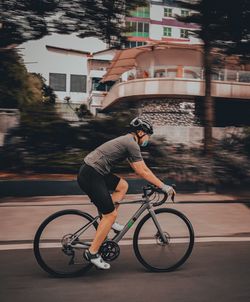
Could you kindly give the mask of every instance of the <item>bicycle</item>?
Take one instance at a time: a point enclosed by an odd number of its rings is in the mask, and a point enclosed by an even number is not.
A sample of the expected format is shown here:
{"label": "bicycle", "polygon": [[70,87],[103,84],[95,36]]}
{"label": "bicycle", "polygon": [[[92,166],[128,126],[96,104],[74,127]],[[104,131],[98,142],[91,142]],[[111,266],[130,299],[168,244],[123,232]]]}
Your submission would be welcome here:
{"label": "bicycle", "polygon": [[[189,220],[183,213],[171,208],[161,208],[154,210],[153,207],[158,207],[164,204],[168,200],[168,196],[160,190],[151,185],[143,186],[143,195],[141,200],[137,200],[125,202],[120,202],[121,205],[128,204],[142,204],[139,208],[129,220],[122,231],[115,234],[112,239],[107,238],[102,245],[99,251],[105,261],[112,261],[118,258],[120,251],[118,243],[146,209],[149,213],[143,217],[139,222],[135,230],[133,237],[133,247],[136,257],[143,266],[150,271],[157,272],[167,272],[175,270],[179,267],[187,260],[191,253],[194,245],[194,233],[193,228]],[[42,222],[35,235],[34,242],[34,252],[36,260],[43,270],[52,275],[58,277],[73,277],[81,275],[89,270],[93,265],[85,260],[83,256],[85,249],[89,248],[98,226],[98,222],[101,218],[100,215],[93,217],[89,214],[75,209],[68,209],[54,213]],[[171,200],[174,202],[173,195]]]}

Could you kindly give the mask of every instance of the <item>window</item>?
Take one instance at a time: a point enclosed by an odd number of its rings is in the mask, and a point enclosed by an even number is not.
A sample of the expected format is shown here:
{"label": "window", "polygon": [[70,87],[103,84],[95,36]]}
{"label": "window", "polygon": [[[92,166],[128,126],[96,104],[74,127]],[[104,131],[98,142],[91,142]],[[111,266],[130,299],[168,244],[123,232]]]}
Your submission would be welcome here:
{"label": "window", "polygon": [[145,22],[127,22],[127,28],[128,26],[130,33],[129,31],[128,36],[146,37],[149,37],[149,23]]}
{"label": "window", "polygon": [[109,91],[112,86],[113,86],[115,82],[113,81],[108,81],[104,83],[102,83],[100,82],[102,78],[92,78],[92,90],[95,91]]}
{"label": "window", "polygon": [[172,35],[172,28],[170,27],[164,27],[164,30],[163,35],[169,37],[173,36]]}
{"label": "window", "polygon": [[49,84],[51,88],[55,91],[66,91],[66,74],[56,73],[50,73],[49,76]]}
{"label": "window", "polygon": [[143,33],[143,23],[142,22],[138,22],[138,30],[137,31],[141,33]]}
{"label": "window", "polygon": [[146,44],[145,42],[138,42],[140,41],[136,42],[137,44],[137,46],[142,46]]}
{"label": "window", "polygon": [[130,12],[130,16],[144,18],[149,18],[150,16],[150,14],[149,7],[137,7],[136,10],[134,10]]}
{"label": "window", "polygon": [[130,41],[125,45],[129,48],[133,48],[134,47],[146,45],[146,42],[138,41]]}
{"label": "window", "polygon": [[180,32],[180,37],[183,38],[189,38],[188,30],[184,29],[181,29]]}
{"label": "window", "polygon": [[132,32],[136,32],[137,31],[136,27],[137,29],[137,22],[130,22],[129,26],[131,26],[131,30]]}
{"label": "window", "polygon": [[70,80],[70,92],[86,92],[86,76],[80,75],[71,75]]}
{"label": "window", "polygon": [[181,16],[184,17],[189,16],[189,11],[187,10],[181,10]]}
{"label": "window", "polygon": [[173,16],[172,12],[172,9],[170,8],[164,8],[164,17],[172,17]]}
{"label": "window", "polygon": [[135,41],[131,41],[130,43],[129,41],[129,48],[132,48],[137,46],[136,42]]}

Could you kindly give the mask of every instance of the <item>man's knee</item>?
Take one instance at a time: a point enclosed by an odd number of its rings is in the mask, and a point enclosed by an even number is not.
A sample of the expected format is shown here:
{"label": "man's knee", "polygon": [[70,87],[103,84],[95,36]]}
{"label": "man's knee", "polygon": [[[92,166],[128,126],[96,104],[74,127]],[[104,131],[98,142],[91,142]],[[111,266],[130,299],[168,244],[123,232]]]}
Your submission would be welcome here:
{"label": "man's knee", "polygon": [[114,221],[116,220],[118,213],[116,209],[110,213],[106,214],[103,214],[103,218],[104,218]]}
{"label": "man's knee", "polygon": [[123,179],[121,179],[116,189],[116,191],[121,192],[125,194],[127,193],[128,189],[129,186],[127,181]]}

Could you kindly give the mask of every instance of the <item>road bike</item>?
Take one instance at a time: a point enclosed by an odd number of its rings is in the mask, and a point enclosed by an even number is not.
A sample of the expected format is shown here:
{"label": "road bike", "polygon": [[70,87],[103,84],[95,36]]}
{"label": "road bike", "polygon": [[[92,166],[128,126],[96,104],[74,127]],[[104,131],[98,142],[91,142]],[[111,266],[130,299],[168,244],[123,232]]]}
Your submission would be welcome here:
{"label": "road bike", "polygon": [[[124,236],[144,212],[148,212],[137,224],[133,237],[133,247],[136,257],[143,266],[150,271],[157,272],[167,272],[175,270],[179,267],[187,260],[191,253],[194,245],[194,231],[192,225],[188,219],[183,213],[171,208],[160,207],[170,199],[169,196],[154,186],[148,185],[143,188],[143,199],[119,203],[120,205],[133,204],[141,204],[138,209],[126,224],[121,232],[116,232],[112,239],[106,238],[99,251],[105,261],[112,261],[118,258],[120,251],[120,247],[118,244]],[[73,277],[78,276],[88,271],[94,265],[83,258],[84,251],[89,248],[96,232],[101,215],[94,217],[87,213],[74,209],[67,209],[55,213],[50,216],[41,224],[36,233],[34,240],[34,253],[37,261],[43,270],[52,275],[58,277]]]}

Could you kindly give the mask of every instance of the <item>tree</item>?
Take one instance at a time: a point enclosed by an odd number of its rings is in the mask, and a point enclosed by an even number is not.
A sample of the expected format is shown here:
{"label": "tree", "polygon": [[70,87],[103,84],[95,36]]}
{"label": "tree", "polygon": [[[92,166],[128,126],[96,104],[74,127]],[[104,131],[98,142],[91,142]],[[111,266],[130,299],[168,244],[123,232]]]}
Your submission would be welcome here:
{"label": "tree", "polygon": [[224,40],[225,46],[224,53],[230,55],[234,55],[240,58],[240,61],[244,63],[249,63],[250,59],[250,21],[249,23],[250,17],[250,0],[241,0],[237,1],[237,6],[235,3],[229,2],[229,3],[223,0],[227,11],[227,23],[228,29],[227,31],[228,35],[226,35]]}
{"label": "tree", "polygon": [[212,52],[216,49],[216,52],[236,54],[244,56],[249,52],[249,25],[249,0],[238,0],[237,4],[223,0],[187,0],[185,1],[177,1],[180,6],[191,11],[190,15],[186,17],[178,17],[178,19],[187,23],[195,23],[199,25],[199,30],[193,33],[203,41],[203,46],[204,50],[203,55],[203,62],[205,71],[204,75],[205,79],[204,116],[204,150],[206,154],[211,154],[213,149],[212,134],[212,128],[214,124],[214,102],[211,93],[211,78],[212,74],[214,57]]}
{"label": "tree", "polygon": [[137,6],[145,5],[147,1],[143,0],[125,1],[127,0],[74,0],[72,1],[64,0],[0,0],[0,48],[8,47],[13,44],[20,44],[29,40],[39,39],[46,35],[50,34],[54,32],[64,34],[76,33],[78,37],[84,38],[90,36],[95,36],[106,42],[111,46],[120,46],[124,38],[123,34],[125,26],[124,18],[127,12]]}
{"label": "tree", "polygon": [[59,0],[0,0],[0,48],[4,48],[9,46],[13,44],[20,44],[26,41],[35,39],[39,39],[46,35],[48,35],[50,31],[50,26],[48,18],[52,16],[58,11],[58,6]]}
{"label": "tree", "polygon": [[39,81],[41,85],[42,99],[41,99],[43,103],[48,104],[55,104],[56,100],[56,95],[54,91],[50,86],[46,84],[46,81],[44,77],[39,73],[32,73],[30,76]]}
{"label": "tree", "polygon": [[12,49],[12,50],[0,51],[0,106],[7,108],[23,108],[29,104],[36,103],[40,101],[42,97],[41,86],[41,82],[34,79],[28,73],[22,61],[16,51]]}

